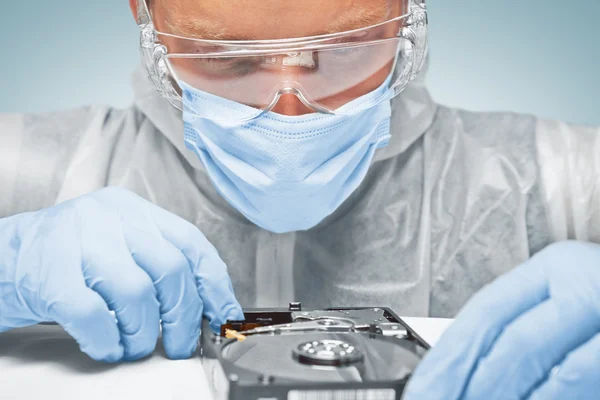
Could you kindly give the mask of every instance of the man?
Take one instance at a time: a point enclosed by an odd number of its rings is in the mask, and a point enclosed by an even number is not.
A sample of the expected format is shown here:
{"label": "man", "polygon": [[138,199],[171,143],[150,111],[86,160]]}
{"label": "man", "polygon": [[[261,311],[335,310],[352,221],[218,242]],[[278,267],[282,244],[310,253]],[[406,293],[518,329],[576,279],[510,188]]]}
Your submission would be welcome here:
{"label": "man", "polygon": [[600,355],[600,247],[575,241],[544,247],[564,238],[598,241],[597,130],[512,114],[470,113],[435,105],[423,84],[426,16],[423,2],[399,0],[196,1],[129,0],[142,32],[142,57],[150,80],[141,72],[135,76],[136,102],[129,110],[90,108],[53,115],[4,115],[0,120],[0,222],[0,331],[51,320],[60,323],[92,358],[109,362],[140,359],[154,351],[161,321],[163,342],[169,358],[188,358],[196,348],[202,314],[216,327],[227,318],[242,318],[241,306],[279,306],[296,299],[308,306],[348,305],[391,305],[400,315],[453,317],[475,292],[504,274],[471,300],[445,336],[420,367],[408,388],[409,398],[571,398],[591,396]]}

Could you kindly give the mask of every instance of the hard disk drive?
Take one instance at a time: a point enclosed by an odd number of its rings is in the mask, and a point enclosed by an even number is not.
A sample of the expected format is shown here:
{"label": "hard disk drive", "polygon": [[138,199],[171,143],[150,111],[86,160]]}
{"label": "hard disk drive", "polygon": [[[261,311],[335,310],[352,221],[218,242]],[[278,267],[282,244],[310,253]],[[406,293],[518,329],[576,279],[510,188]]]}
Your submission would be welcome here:
{"label": "hard disk drive", "polygon": [[201,342],[201,354],[203,365],[215,399],[222,400],[313,400],[400,400],[404,387],[415,367],[429,347],[411,328],[388,308],[332,308],[320,310],[302,310],[300,303],[291,303],[289,309],[257,309],[244,311],[245,321],[229,321],[221,327],[221,334],[214,334],[205,320]]}

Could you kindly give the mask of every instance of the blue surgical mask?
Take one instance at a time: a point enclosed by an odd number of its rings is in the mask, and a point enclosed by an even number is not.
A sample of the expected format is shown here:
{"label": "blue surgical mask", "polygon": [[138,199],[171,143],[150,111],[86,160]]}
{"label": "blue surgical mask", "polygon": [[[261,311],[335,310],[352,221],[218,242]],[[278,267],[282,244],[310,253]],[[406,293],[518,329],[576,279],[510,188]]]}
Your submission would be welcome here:
{"label": "blue surgical mask", "polygon": [[[348,198],[364,179],[377,149],[387,145],[390,137],[391,104],[389,100],[368,109],[352,114],[352,109],[371,102],[384,93],[388,86],[388,80],[380,88],[343,106],[344,115],[312,114],[297,116],[286,116],[270,112],[252,121],[236,126],[199,116],[195,113],[184,111],[185,145],[198,155],[218,192],[234,207],[256,225],[275,233],[306,230],[316,225],[333,212]],[[200,91],[180,81],[185,110],[202,110],[203,115],[231,116],[241,119],[253,111],[250,107]]]}

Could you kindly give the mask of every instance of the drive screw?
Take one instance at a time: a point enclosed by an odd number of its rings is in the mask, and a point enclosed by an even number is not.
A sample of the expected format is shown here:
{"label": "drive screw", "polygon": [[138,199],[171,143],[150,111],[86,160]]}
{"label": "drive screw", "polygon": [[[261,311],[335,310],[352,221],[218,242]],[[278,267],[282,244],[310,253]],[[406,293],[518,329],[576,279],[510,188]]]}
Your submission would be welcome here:
{"label": "drive screw", "polygon": [[273,383],[275,379],[273,376],[269,375],[260,375],[258,378],[259,382],[264,385],[269,385]]}

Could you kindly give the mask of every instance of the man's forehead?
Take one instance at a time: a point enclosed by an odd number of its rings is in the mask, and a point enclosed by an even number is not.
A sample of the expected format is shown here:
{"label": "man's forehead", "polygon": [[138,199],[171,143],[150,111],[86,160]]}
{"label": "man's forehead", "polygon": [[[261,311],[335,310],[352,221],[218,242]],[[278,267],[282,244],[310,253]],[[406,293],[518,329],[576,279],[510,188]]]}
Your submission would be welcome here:
{"label": "man's forehead", "polygon": [[276,39],[309,36],[355,29],[384,21],[400,11],[398,5],[404,1],[398,0],[229,0],[158,0],[154,8],[158,21],[159,29],[185,36],[210,39],[235,40]]}

